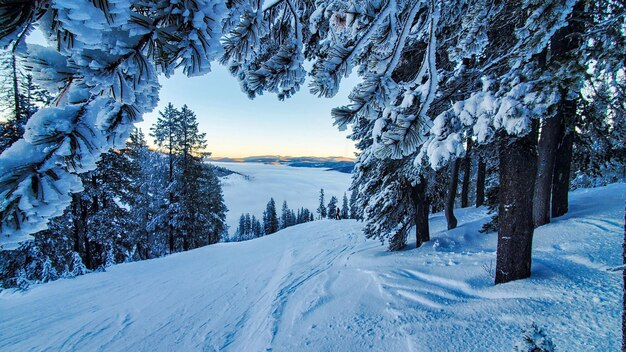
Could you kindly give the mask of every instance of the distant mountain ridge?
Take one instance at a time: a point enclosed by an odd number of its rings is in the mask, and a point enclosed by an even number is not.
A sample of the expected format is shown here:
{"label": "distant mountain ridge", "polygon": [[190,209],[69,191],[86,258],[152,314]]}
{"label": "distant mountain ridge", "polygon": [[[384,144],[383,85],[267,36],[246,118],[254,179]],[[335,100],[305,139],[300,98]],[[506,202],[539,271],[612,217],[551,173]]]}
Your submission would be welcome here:
{"label": "distant mountain ridge", "polygon": [[270,164],[277,164],[295,167],[303,167],[324,168],[345,173],[352,173],[354,166],[354,159],[343,157],[310,157],[306,156],[302,157],[296,157],[272,155],[266,156],[256,156],[236,158],[231,158],[227,157],[217,158],[212,157],[210,160],[216,162],[230,162],[253,163],[251,162]]}

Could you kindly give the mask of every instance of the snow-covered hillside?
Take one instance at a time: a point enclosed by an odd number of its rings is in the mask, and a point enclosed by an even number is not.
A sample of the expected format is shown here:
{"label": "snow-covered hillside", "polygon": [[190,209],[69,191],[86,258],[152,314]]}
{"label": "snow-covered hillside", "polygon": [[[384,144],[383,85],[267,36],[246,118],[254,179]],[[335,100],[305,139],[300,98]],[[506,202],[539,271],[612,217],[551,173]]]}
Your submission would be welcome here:
{"label": "snow-covered hillside", "polygon": [[489,272],[495,257],[495,235],[476,233],[486,219],[484,209],[458,210],[459,228],[449,232],[444,231],[445,222],[441,213],[432,218],[433,241],[420,248],[391,253],[378,242],[364,239],[358,222],[325,220],[298,225],[269,236],[245,242],[218,244],[157,259],[114,266],[102,272],[36,286],[25,292],[6,290],[0,293],[0,351],[267,351],[508,351],[520,337],[522,329],[534,321],[545,328],[560,351],[618,351],[620,340],[621,275],[606,271],[607,267],[619,264],[625,186],[620,184],[598,189],[576,191],[571,194],[571,210],[569,214],[535,231],[533,278],[494,286]]}
{"label": "snow-covered hillside", "polygon": [[344,193],[348,191],[352,175],[334,171],[328,171],[322,168],[304,168],[281,165],[254,163],[232,163],[216,162],[212,164],[218,165],[239,173],[230,175],[221,179],[225,202],[228,208],[227,223],[230,227],[229,232],[231,234],[236,230],[239,218],[242,213],[249,213],[260,219],[268,201],[273,197],[279,212],[283,201],[287,201],[288,205],[291,209],[307,208],[314,213],[319,205],[319,192],[322,187],[325,191],[327,203],[331,196],[336,196],[340,201]]}

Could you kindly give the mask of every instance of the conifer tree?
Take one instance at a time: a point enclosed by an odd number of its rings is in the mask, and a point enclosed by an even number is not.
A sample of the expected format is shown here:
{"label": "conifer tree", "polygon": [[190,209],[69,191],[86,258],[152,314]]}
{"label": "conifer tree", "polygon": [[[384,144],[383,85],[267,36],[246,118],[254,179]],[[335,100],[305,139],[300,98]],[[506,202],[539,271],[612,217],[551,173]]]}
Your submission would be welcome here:
{"label": "conifer tree", "polygon": [[331,219],[335,219],[337,212],[337,203],[338,201],[336,197],[334,196],[332,196],[329,202],[327,207],[328,211],[328,218]]}
{"label": "conifer tree", "polygon": [[251,219],[252,229],[252,234],[254,237],[255,238],[261,237],[264,235],[264,231],[262,226],[259,220],[253,215]]}
{"label": "conifer tree", "polygon": [[166,154],[168,162],[167,177],[167,183],[165,187],[167,190],[167,200],[168,204],[157,217],[162,218],[168,229],[168,233],[169,253],[175,252],[175,237],[173,219],[173,210],[175,201],[174,188],[175,175],[176,141],[175,137],[178,131],[176,122],[177,116],[177,111],[170,102],[165,109],[159,112],[159,116],[156,123],[151,129],[151,135],[154,139],[156,145],[159,147],[160,151]]}
{"label": "conifer tree", "polygon": [[346,193],[344,193],[342,202],[341,211],[341,218],[344,219],[349,219],[350,217],[350,211],[348,203],[348,199]]}
{"label": "conifer tree", "polygon": [[246,221],[246,216],[242,213],[239,220],[239,224],[236,230],[235,235],[235,241],[242,241],[247,239],[247,235],[249,234],[247,230]]}
{"label": "conifer tree", "polygon": [[350,201],[350,219],[355,219],[359,220],[362,218],[359,214],[359,208],[357,202],[357,191],[353,189],[351,192]]}
{"label": "conifer tree", "polygon": [[280,224],[279,229],[284,229],[292,225],[290,217],[291,216],[290,209],[289,209],[286,201],[284,201],[282,205],[281,215],[280,220]]}
{"label": "conifer tree", "polygon": [[275,202],[272,197],[267,204],[266,209],[263,214],[263,222],[264,234],[267,235],[273,234],[279,230],[279,225],[277,215]]}
{"label": "conifer tree", "polygon": [[[190,76],[206,73],[210,68],[210,62],[221,51],[219,40],[223,17],[226,7],[222,1],[202,0],[150,2],[140,1],[80,1],[39,1],[3,6],[0,46],[25,55],[27,65],[36,83],[41,84],[56,97],[54,106],[40,110],[24,138],[12,145],[13,152],[0,154],[0,194],[11,194],[0,210],[1,241],[13,244],[27,235],[44,229],[48,220],[61,214],[71,201],[71,194],[82,190],[78,174],[94,170],[101,154],[113,147],[122,148],[131,130],[132,123],[140,120],[142,114],[153,109],[157,105],[159,87],[157,74],[171,75],[177,66]],[[29,45],[23,50],[25,35],[37,24],[52,47]],[[54,194],[33,189],[32,182],[55,190]],[[86,11],[91,14],[88,21],[81,13]],[[66,126],[62,128],[48,128],[51,126]]]}
{"label": "conifer tree", "polygon": [[50,104],[52,98],[48,92],[37,85],[34,81],[32,75],[24,72],[16,59],[16,55],[10,51],[0,56],[0,71],[3,77],[0,81],[0,154],[6,149],[23,136],[25,129],[25,124],[37,110]]}
{"label": "conifer tree", "polygon": [[322,219],[326,218],[328,214],[324,198],[324,190],[320,189],[319,201],[319,205],[317,209],[317,213],[319,218]]}

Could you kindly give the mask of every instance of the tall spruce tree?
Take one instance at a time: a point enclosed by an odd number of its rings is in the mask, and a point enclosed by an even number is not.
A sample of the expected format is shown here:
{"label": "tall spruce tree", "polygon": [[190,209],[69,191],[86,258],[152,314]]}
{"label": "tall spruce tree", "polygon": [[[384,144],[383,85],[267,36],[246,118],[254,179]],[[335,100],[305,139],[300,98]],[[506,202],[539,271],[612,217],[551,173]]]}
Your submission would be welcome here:
{"label": "tall spruce tree", "polygon": [[163,219],[162,222],[166,224],[167,228],[169,248],[170,253],[175,252],[175,237],[173,219],[173,211],[175,200],[174,188],[175,176],[176,142],[177,128],[179,127],[176,122],[178,113],[172,103],[168,103],[165,109],[159,112],[159,116],[156,123],[151,129],[151,135],[160,151],[166,154],[168,162],[167,177],[167,183],[165,187],[167,190],[167,205],[158,216]]}
{"label": "tall spruce tree", "polygon": [[348,200],[346,193],[344,193],[342,201],[341,211],[341,215],[340,213],[342,219],[349,219],[350,217],[350,211],[349,207]]}
{"label": "tall spruce tree", "polygon": [[317,213],[319,218],[322,219],[326,218],[328,214],[325,202],[324,195],[324,189],[320,189],[319,201],[319,205],[317,209]]}
{"label": "tall spruce tree", "polygon": [[331,196],[330,200],[327,207],[328,214],[328,218],[331,219],[335,219],[337,214],[338,206],[338,201],[336,197],[335,196]]}
{"label": "tall spruce tree", "polygon": [[360,220],[361,216],[359,211],[359,207],[357,203],[357,194],[356,190],[352,189],[350,196],[350,219],[355,219]]}
{"label": "tall spruce tree", "polygon": [[279,230],[279,224],[277,215],[275,202],[273,198],[271,198],[267,205],[265,210],[263,214],[263,222],[264,234],[267,235],[273,234]]}

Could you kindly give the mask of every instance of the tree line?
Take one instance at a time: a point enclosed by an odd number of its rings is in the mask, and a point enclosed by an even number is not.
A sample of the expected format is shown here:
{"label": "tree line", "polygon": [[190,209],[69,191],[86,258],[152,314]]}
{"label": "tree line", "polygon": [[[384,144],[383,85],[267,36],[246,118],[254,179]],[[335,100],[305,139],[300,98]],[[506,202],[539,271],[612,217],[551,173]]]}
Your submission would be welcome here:
{"label": "tree line", "polygon": [[[302,207],[295,211],[289,207],[286,201],[283,201],[282,207],[279,215],[276,207],[276,203],[272,197],[267,204],[263,214],[262,219],[258,219],[249,213],[242,214],[239,219],[239,224],[232,238],[228,238],[228,241],[238,242],[252,239],[272,234],[280,230],[296,225],[316,220],[314,213],[307,208]],[[339,210],[339,219],[360,219],[356,205],[356,197],[351,197],[349,206],[347,195],[344,193],[342,205],[338,207],[338,201],[336,197],[332,196],[328,204],[325,204],[324,193],[324,189],[321,189],[319,198],[320,204],[317,210],[318,219],[337,219],[337,210]]]}
{"label": "tree line", "polygon": [[73,195],[70,205],[61,216],[54,219],[47,230],[36,233],[33,240],[24,242],[19,248],[0,252],[0,286],[25,288],[32,283],[39,283],[101,270],[113,264],[154,258],[219,242],[226,233],[225,214],[226,210],[219,181],[211,165],[205,162],[205,135],[199,132],[195,114],[185,106],[177,110],[170,103],[161,114],[151,133],[159,150],[149,150],[142,130],[134,129],[124,148],[112,150],[102,155],[95,170],[80,175],[84,190]]}

